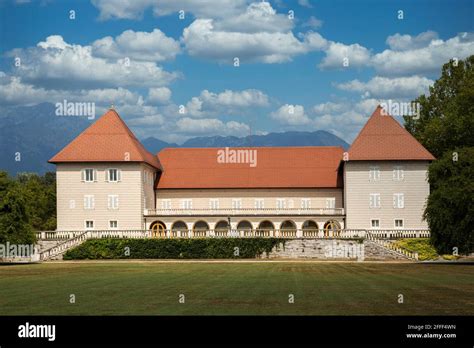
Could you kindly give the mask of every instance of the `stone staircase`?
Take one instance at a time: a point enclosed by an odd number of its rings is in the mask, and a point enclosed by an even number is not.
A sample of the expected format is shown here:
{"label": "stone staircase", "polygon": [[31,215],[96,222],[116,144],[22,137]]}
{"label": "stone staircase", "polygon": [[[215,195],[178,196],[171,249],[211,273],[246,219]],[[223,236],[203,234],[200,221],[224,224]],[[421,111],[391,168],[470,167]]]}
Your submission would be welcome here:
{"label": "stone staircase", "polygon": [[46,246],[48,242],[56,245],[48,247],[43,250],[40,249],[39,256],[39,260],[42,261],[62,259],[62,255],[68,250],[81,244],[86,240],[89,239],[89,230],[76,236],[64,241],[39,241],[45,244]]}
{"label": "stone staircase", "polygon": [[418,253],[414,253],[398,248],[394,245],[392,241],[378,237],[373,234],[368,230],[366,236],[367,237],[365,242],[367,247],[378,248],[382,249],[381,256],[385,252],[387,256],[391,256],[396,259],[406,259],[414,261],[418,261]]}

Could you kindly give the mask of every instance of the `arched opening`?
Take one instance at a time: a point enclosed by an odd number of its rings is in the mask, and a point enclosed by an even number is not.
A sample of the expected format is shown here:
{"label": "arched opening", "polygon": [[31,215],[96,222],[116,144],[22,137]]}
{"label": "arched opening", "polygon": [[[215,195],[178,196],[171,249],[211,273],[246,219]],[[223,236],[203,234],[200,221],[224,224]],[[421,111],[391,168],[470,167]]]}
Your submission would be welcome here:
{"label": "arched opening", "polygon": [[269,236],[273,234],[275,229],[273,224],[271,221],[265,220],[261,222],[260,223],[257,230],[256,231],[256,236],[264,237]]}
{"label": "arched opening", "polygon": [[154,221],[150,226],[151,233],[151,237],[154,238],[166,238],[166,226],[163,222],[159,221]]}
{"label": "arched opening", "polygon": [[229,231],[229,225],[228,221],[220,220],[215,226],[215,227],[214,231],[216,236],[227,236],[227,235]]}
{"label": "arched opening", "polygon": [[253,227],[251,223],[249,221],[243,220],[239,222],[237,226],[237,230],[241,236],[251,236]]}
{"label": "arched opening", "polygon": [[318,232],[319,228],[316,222],[312,220],[305,220],[302,226],[303,234],[304,237],[318,237]]}
{"label": "arched opening", "polygon": [[193,231],[194,236],[197,237],[206,237],[207,230],[208,232],[209,230],[209,225],[204,221],[200,220],[194,224]]}
{"label": "arched opening", "polygon": [[332,236],[338,236],[340,233],[341,228],[339,223],[338,222],[334,220],[329,220],[331,221],[327,221],[324,226],[324,235],[325,237]]}
{"label": "arched opening", "polygon": [[175,222],[174,222],[171,228],[171,235],[174,237],[183,237],[187,236],[188,230],[187,224],[185,222],[181,221],[177,221]]}
{"label": "arched opening", "polygon": [[296,237],[296,225],[293,221],[289,220],[284,220],[280,225],[280,236],[285,237]]}

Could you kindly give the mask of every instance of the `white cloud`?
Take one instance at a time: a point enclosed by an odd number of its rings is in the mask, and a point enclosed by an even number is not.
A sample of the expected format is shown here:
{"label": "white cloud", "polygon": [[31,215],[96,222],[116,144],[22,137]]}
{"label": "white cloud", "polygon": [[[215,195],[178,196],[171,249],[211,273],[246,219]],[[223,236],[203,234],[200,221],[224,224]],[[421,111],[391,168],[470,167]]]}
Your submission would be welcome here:
{"label": "white cloud", "polygon": [[252,107],[264,107],[269,105],[268,96],[260,90],[250,89],[239,91],[226,90],[220,93],[214,93],[204,89],[198,97],[193,97],[186,105],[186,114],[191,116],[200,117],[206,114],[209,114],[217,112],[224,112],[229,114],[242,111],[244,109]]}
{"label": "white cloud", "polygon": [[292,57],[307,52],[308,50],[304,43],[300,41],[290,32],[285,33],[277,32],[264,32],[250,33],[219,31],[215,29],[214,21],[211,19],[198,19],[192,23],[189,27],[185,28],[183,34],[183,42],[188,53],[192,56],[215,60],[231,64],[237,56],[241,64],[247,62],[281,63],[291,61]]}
{"label": "white cloud", "polygon": [[173,0],[123,0],[119,1],[113,0],[92,0],[93,5],[99,9],[100,13],[99,18],[103,20],[114,19],[140,19],[148,8],[152,8],[153,12],[155,16],[161,16],[173,14],[177,16],[179,11],[184,10],[186,15],[194,15],[198,17],[209,17],[213,18],[222,17],[229,17],[235,15],[245,8],[246,0],[183,0],[179,1]]}
{"label": "white cloud", "polygon": [[270,114],[271,118],[281,124],[292,126],[296,126],[309,124],[311,121],[309,117],[305,113],[304,107],[300,105],[293,105],[285,104],[275,111]]}
{"label": "white cloud", "polygon": [[317,114],[321,114],[334,113],[346,111],[345,110],[346,105],[332,102],[327,102],[320,104],[316,105],[313,107],[313,111]]}
{"label": "white cloud", "polygon": [[310,2],[309,0],[298,0],[298,4],[303,7],[310,8],[312,8],[313,7]]}
{"label": "white cloud", "polygon": [[111,61],[93,56],[91,46],[84,46],[66,43],[60,35],[48,36],[46,41],[38,43],[37,47],[25,49],[16,49],[8,53],[9,56],[21,57],[21,65],[14,71],[25,81],[46,87],[53,85],[57,88],[69,89],[80,88],[97,88],[127,86],[154,87],[163,86],[168,84],[179,76],[179,74],[167,72],[152,62],[143,62],[131,61],[129,65],[126,59]]}
{"label": "white cloud", "polygon": [[362,93],[364,97],[385,98],[414,98],[421,94],[425,94],[429,91],[429,87],[434,84],[434,81],[427,78],[415,75],[415,76],[395,78],[390,78],[377,76],[366,82],[362,82],[358,80],[354,80],[344,83],[339,84],[336,86],[340,89],[348,91],[358,92]]}
{"label": "white cloud", "polygon": [[310,16],[310,17],[307,21],[302,24],[303,27],[310,27],[316,29],[320,28],[323,24],[323,21],[313,16]]}
{"label": "white cloud", "polygon": [[347,45],[342,43],[336,42],[330,42],[326,51],[325,50],[326,55],[322,61],[319,65],[319,67],[324,69],[331,68],[344,68],[344,63],[347,58],[348,66],[346,67],[356,67],[365,66],[370,64],[371,53],[368,49],[356,43],[356,44]]}
{"label": "white cloud", "polygon": [[140,95],[124,88],[86,89],[81,89],[72,91],[68,90],[51,89],[47,89],[22,82],[21,78],[17,77],[12,77],[0,72],[0,102],[6,104],[29,105],[47,102],[54,103],[59,102],[65,99],[69,101],[86,102],[93,102],[100,105],[106,106],[110,106],[111,104],[120,105],[130,104],[135,105],[140,103]]}
{"label": "white cloud", "polygon": [[423,43],[413,44],[419,36],[415,37],[405,38],[401,40],[392,39],[390,44],[398,49],[407,48],[406,50],[386,50],[374,56],[371,63],[379,74],[388,75],[399,75],[426,74],[439,72],[442,65],[448,62],[455,57],[460,60],[474,54],[474,33],[462,33],[457,36],[445,41],[432,39],[427,46],[419,48],[407,49],[426,44],[425,40],[417,39]]}
{"label": "white cloud", "polygon": [[151,32],[136,32],[132,30],[127,30],[120,34],[115,39],[110,36],[97,40],[92,44],[92,54],[98,57],[111,58],[127,58],[140,61],[155,61],[157,62],[174,59],[176,55],[180,52],[180,44],[172,38],[166,36],[160,29],[155,29]]}
{"label": "white cloud", "polygon": [[170,89],[166,87],[159,87],[157,88],[150,88],[148,92],[147,102],[153,104],[165,104],[169,102],[171,98],[172,93]]}
{"label": "white cloud", "polygon": [[240,32],[245,32],[249,33],[256,32],[287,32],[293,28],[293,22],[286,14],[277,14],[276,12],[268,2],[263,1],[253,3],[248,6],[245,12],[237,16],[229,17],[215,22],[215,28],[217,31]]}
{"label": "white cloud", "polygon": [[416,49],[428,46],[432,41],[438,39],[438,34],[433,31],[427,31],[423,32],[416,36],[406,35],[402,35],[398,33],[387,38],[386,42],[392,50],[397,51],[402,51]]}
{"label": "white cloud", "polygon": [[194,119],[186,117],[178,120],[176,124],[178,132],[188,134],[197,134],[195,135],[204,134],[211,134],[228,135],[243,136],[248,134],[249,128],[246,124],[233,121],[230,121],[226,123],[218,119]]}
{"label": "white cloud", "polygon": [[132,126],[159,126],[163,125],[165,121],[163,116],[160,114],[157,114],[153,115],[149,115],[132,119],[127,122]]}

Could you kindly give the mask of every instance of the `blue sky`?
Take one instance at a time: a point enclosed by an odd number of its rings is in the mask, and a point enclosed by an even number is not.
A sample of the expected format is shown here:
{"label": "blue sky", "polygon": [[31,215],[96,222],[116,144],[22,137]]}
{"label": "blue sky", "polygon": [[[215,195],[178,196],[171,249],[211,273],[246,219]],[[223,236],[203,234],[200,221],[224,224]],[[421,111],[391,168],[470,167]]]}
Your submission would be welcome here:
{"label": "blue sky", "polygon": [[[289,130],[328,130],[350,142],[378,103],[388,100],[408,101],[425,92],[438,76],[442,65],[453,58],[461,59],[474,53],[473,13],[474,1],[317,1],[313,0],[256,2],[243,0],[199,1],[144,0],[44,1],[0,1],[1,20],[0,101],[3,107],[49,102],[54,103],[63,101],[95,102],[99,113],[112,103],[140,138],[154,136],[163,140],[181,142],[190,137],[208,135],[244,135]],[[233,66],[235,56],[240,59],[240,67]],[[185,19],[179,19],[179,10],[184,10]],[[20,58],[20,66],[14,66],[15,58]],[[70,10],[75,11],[75,19],[70,19]],[[294,11],[294,18],[289,18],[288,11]],[[347,57],[348,66],[342,65]]]}

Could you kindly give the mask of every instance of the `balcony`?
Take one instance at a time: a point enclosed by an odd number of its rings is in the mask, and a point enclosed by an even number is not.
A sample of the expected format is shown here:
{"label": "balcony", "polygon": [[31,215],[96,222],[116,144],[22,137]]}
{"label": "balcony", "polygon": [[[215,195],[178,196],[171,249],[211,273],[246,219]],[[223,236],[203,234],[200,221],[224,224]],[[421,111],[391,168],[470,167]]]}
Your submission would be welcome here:
{"label": "balcony", "polygon": [[277,216],[281,215],[285,216],[289,215],[294,216],[302,215],[303,216],[344,216],[344,208],[281,208],[283,209],[275,208],[264,208],[260,209],[254,208],[248,208],[234,209],[230,208],[214,209],[201,209],[144,209],[144,216]]}

